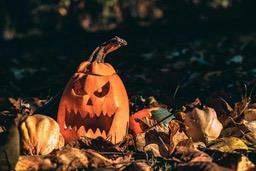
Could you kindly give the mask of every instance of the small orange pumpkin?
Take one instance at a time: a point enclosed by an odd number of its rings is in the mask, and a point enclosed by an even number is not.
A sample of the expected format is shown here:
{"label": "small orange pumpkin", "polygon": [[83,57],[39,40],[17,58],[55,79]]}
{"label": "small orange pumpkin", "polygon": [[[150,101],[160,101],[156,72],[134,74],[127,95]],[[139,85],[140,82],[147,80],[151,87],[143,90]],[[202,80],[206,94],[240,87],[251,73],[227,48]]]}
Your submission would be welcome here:
{"label": "small orange pumpkin", "polygon": [[48,154],[54,150],[54,149],[58,149],[64,146],[64,139],[60,132],[60,129],[58,123],[53,119],[47,116],[42,115],[38,114],[34,114],[36,115],[28,116],[26,120],[21,123],[21,141],[22,149],[27,153],[31,155],[40,155],[38,154],[44,155]]}
{"label": "small orange pumpkin", "polygon": [[138,119],[149,118],[153,115],[150,113],[154,110],[156,110],[160,108],[158,107],[154,107],[152,108],[148,108],[140,110],[130,116],[129,121],[129,128],[132,132],[132,133],[136,134],[136,135],[144,132],[143,127],[142,129],[140,123],[136,121]]}
{"label": "small orange pumpkin", "polygon": [[[123,140],[127,132],[129,120],[129,110],[128,97],[123,83],[117,74],[115,70],[109,63],[105,63],[104,59],[107,54],[127,44],[126,41],[118,37],[116,37],[96,48],[90,57],[88,61],[82,62],[75,73],[69,81],[66,86],[60,101],[58,112],[57,120],[60,126],[61,131],[67,143],[68,142],[74,140],[82,136],[85,136],[91,138],[95,138],[100,136],[111,141],[114,144]],[[96,60],[92,60],[96,54]]]}

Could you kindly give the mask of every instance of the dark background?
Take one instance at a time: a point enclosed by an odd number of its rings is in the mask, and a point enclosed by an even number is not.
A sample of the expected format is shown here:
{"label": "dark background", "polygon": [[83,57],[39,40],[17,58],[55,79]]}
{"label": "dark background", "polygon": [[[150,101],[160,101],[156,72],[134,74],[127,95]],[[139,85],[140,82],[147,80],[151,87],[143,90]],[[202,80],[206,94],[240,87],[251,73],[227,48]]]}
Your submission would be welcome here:
{"label": "dark background", "polygon": [[[74,72],[75,68],[84,60],[86,60],[96,46],[116,35],[128,40],[128,46],[109,55],[106,60],[115,67],[123,80],[131,99],[135,96],[154,96],[161,102],[171,106],[187,102],[199,97],[205,102],[210,95],[221,96],[234,100],[240,99],[246,90],[242,84],[248,85],[248,94],[255,84],[256,72],[256,57],[255,6],[252,0],[121,0],[49,0],[43,1],[35,0],[1,0],[0,5],[0,26],[1,30],[0,47],[0,97],[29,97],[33,96],[47,99],[63,89],[67,81]],[[172,99],[176,93],[176,100]]]}

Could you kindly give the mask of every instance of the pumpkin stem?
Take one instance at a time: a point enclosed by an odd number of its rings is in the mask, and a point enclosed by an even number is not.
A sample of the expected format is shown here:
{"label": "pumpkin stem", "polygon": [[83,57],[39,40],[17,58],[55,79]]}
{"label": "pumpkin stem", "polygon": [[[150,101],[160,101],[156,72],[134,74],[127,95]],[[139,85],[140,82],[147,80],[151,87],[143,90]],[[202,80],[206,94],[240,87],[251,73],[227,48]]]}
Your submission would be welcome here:
{"label": "pumpkin stem", "polygon": [[88,60],[90,63],[91,63],[95,55],[95,53],[99,51],[99,45],[93,52],[90,56]]}
{"label": "pumpkin stem", "polygon": [[96,62],[100,63],[104,63],[104,60],[107,54],[114,51],[118,49],[122,46],[126,46],[127,44],[127,42],[123,39],[116,36],[115,37],[105,42],[96,48],[91,55],[88,60],[90,62],[92,62],[93,59],[96,54]]}

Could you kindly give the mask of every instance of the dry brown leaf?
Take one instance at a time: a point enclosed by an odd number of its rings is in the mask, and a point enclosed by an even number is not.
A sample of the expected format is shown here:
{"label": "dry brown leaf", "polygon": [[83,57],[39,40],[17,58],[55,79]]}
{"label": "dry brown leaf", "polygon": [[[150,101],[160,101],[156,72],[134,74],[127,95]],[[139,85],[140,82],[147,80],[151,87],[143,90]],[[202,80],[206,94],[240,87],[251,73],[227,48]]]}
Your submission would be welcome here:
{"label": "dry brown leaf", "polygon": [[186,130],[187,135],[191,137],[195,142],[200,141],[207,142],[215,139],[218,138],[223,127],[219,120],[218,119],[216,113],[214,109],[209,107],[205,107],[204,109],[194,108],[191,112],[185,113],[181,112],[178,114],[182,116],[180,117],[183,119]]}
{"label": "dry brown leaf", "polygon": [[60,167],[59,169],[63,170],[81,168],[87,168],[89,164],[89,162],[87,156],[80,150],[76,148],[65,148],[62,150],[57,152],[56,155],[57,162],[58,162]]}
{"label": "dry brown leaf", "polygon": [[244,139],[246,144],[249,145],[255,145],[256,143],[256,121],[252,121],[250,122],[246,120],[242,120],[242,122],[241,122],[246,129],[247,130],[243,132],[245,132],[243,138]]}
{"label": "dry brown leaf", "polygon": [[126,154],[121,157],[116,158],[113,163],[115,168],[117,169],[121,169],[125,167],[132,162],[132,158],[133,154],[131,152],[127,154]]}
{"label": "dry brown leaf", "polygon": [[198,107],[202,105],[201,100],[198,98],[197,97],[194,101],[194,102],[191,103],[186,105],[185,107],[187,108],[194,109],[196,107]]}
{"label": "dry brown leaf", "polygon": [[[191,120],[191,118],[188,113],[183,112],[179,112],[178,114],[180,119],[183,121],[184,125],[184,129],[187,135],[193,139],[194,141],[198,141],[204,138],[202,132],[201,134],[201,130],[198,123],[197,125],[192,118]],[[199,133],[198,131],[199,129]]]}
{"label": "dry brown leaf", "polygon": [[172,154],[175,149],[176,145],[180,142],[185,140],[188,139],[187,135],[182,131],[181,130],[178,122],[174,120],[173,120],[169,122],[169,128],[170,142],[169,153]]}
{"label": "dry brown leaf", "polygon": [[120,168],[130,163],[132,155],[130,153],[122,157],[118,157],[114,159],[112,159],[108,158],[97,152],[93,150],[89,149],[83,151],[85,152],[85,153],[88,158],[90,166],[91,167],[98,168],[102,167],[113,168]]}
{"label": "dry brown leaf", "polygon": [[245,120],[244,121],[243,119],[242,124],[244,124],[247,129],[252,132],[256,134],[256,120],[254,121],[250,121],[252,122]]}
{"label": "dry brown leaf", "polygon": [[90,162],[90,166],[96,168],[106,166],[110,166],[114,164],[114,161],[108,158],[93,150],[89,149],[87,150],[85,150],[85,152],[88,157]]}
{"label": "dry brown leaf", "polygon": [[143,151],[147,153],[151,153],[156,157],[162,157],[162,155],[160,153],[159,146],[156,144],[149,144],[145,146],[143,150]]}
{"label": "dry brown leaf", "polygon": [[197,150],[193,148],[182,146],[177,146],[175,152],[174,151],[174,156],[180,160],[180,161],[187,162],[196,162],[200,161],[207,162],[211,162],[212,160],[212,158],[207,154],[201,151]]}
{"label": "dry brown leaf", "polygon": [[196,150],[196,147],[198,146],[195,146],[197,142],[196,143],[191,140],[193,139],[186,139],[181,141],[176,145],[176,149],[178,147],[182,147],[182,146],[187,148]]}
{"label": "dry brown leaf", "polygon": [[32,97],[24,99],[20,98],[16,99],[16,98],[9,97],[8,100],[8,101],[11,105],[11,106],[15,111],[24,115],[25,114],[29,115],[33,114],[38,107],[42,107],[48,101],[40,99],[36,97]]}
{"label": "dry brown leaf", "polygon": [[[149,151],[152,149],[153,154],[156,154],[158,158],[159,157],[168,157],[169,155],[170,142],[169,135],[163,132],[158,132],[155,130],[151,130],[145,133],[139,134],[135,137],[135,141],[137,149],[145,152],[146,149],[147,153]],[[152,145],[153,144],[155,145]],[[156,147],[157,146],[159,147]]]}
{"label": "dry brown leaf", "polygon": [[247,121],[252,122],[250,121],[255,121],[256,119],[256,109],[254,108],[248,108],[250,109],[246,109],[244,112],[244,119]]}
{"label": "dry brown leaf", "polygon": [[214,163],[210,162],[204,162],[198,161],[200,162],[185,163],[179,164],[176,169],[178,171],[233,171],[233,170],[226,168],[220,166]]}
{"label": "dry brown leaf", "polygon": [[20,156],[15,168],[16,171],[21,171],[28,170],[26,171],[35,170],[39,170],[40,163],[42,163],[42,158],[38,156]]}
{"label": "dry brown leaf", "polygon": [[231,117],[234,119],[239,118],[237,117],[241,116],[241,114],[243,114],[245,110],[247,110],[250,103],[251,102],[250,97],[244,97],[241,102],[239,102],[235,103],[234,109],[231,114]]}
{"label": "dry brown leaf", "polygon": [[240,160],[237,165],[237,169],[235,170],[240,171],[251,171],[256,170],[256,166],[245,156],[242,156],[240,159]]}
{"label": "dry brown leaf", "polygon": [[[238,171],[254,171],[255,169],[255,165],[245,156],[238,153],[222,153],[221,157],[218,158],[214,158],[216,159],[215,162],[220,165],[224,167],[230,168],[230,169]],[[215,154],[217,153],[215,152],[214,152]]]}
{"label": "dry brown leaf", "polygon": [[243,136],[243,134],[240,129],[239,127],[227,127],[229,128],[225,128],[221,133],[221,136],[224,137],[230,137],[230,136],[234,137],[238,137],[239,138]]}
{"label": "dry brown leaf", "polygon": [[219,136],[221,131],[223,127],[221,123],[219,121],[217,117],[216,113],[214,109],[209,107],[204,108],[206,109],[201,110],[197,108],[195,108],[193,114],[196,119],[196,121],[200,126],[202,132],[207,139],[208,140],[210,141],[215,139]]}
{"label": "dry brown leaf", "polygon": [[153,170],[150,165],[149,166],[146,162],[148,161],[136,161],[132,163],[127,166],[124,170],[127,171],[153,171]]}
{"label": "dry brown leaf", "polygon": [[9,100],[9,101],[16,110],[19,110],[21,107],[21,99],[16,99],[11,97],[7,99]]}
{"label": "dry brown leaf", "polygon": [[54,166],[52,162],[48,159],[44,159],[43,156],[20,156],[15,168],[16,171],[32,171],[41,169],[42,170],[47,170],[54,169]]}
{"label": "dry brown leaf", "polygon": [[217,98],[211,97],[209,97],[208,100],[209,107],[211,107],[216,111],[219,121],[224,125],[226,125],[226,122],[228,122],[230,114],[233,110],[231,106],[230,106],[226,100],[220,97],[215,97]]}
{"label": "dry brown leaf", "polygon": [[234,124],[233,125],[240,122],[243,119],[244,113],[249,107],[249,105],[251,101],[250,97],[244,97],[241,102],[239,102],[235,103],[234,107],[228,118],[227,118],[223,124],[224,129],[225,128],[229,126],[230,124]]}
{"label": "dry brown leaf", "polygon": [[243,139],[247,145],[254,145],[255,148],[256,140],[256,133],[254,132],[249,132],[247,133],[246,133],[244,137],[243,138]]}

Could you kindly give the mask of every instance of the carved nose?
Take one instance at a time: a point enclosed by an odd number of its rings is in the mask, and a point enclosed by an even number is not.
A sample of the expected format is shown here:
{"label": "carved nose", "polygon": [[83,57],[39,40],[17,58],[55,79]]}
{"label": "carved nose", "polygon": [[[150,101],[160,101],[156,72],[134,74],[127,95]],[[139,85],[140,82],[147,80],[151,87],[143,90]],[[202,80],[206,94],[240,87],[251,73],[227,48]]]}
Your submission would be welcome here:
{"label": "carved nose", "polygon": [[87,103],[87,105],[93,105],[92,102],[91,98],[90,97]]}

